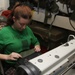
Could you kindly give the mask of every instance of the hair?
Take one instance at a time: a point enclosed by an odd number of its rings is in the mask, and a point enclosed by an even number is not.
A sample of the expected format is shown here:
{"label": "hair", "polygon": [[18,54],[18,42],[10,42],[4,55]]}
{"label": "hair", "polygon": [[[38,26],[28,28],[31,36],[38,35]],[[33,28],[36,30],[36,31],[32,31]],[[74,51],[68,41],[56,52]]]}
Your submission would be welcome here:
{"label": "hair", "polygon": [[19,4],[15,6],[11,11],[11,13],[7,21],[7,25],[12,25],[14,23],[13,19],[13,15],[18,21],[22,16],[22,18],[27,19],[31,19],[32,15],[32,12],[30,7],[24,4]]}

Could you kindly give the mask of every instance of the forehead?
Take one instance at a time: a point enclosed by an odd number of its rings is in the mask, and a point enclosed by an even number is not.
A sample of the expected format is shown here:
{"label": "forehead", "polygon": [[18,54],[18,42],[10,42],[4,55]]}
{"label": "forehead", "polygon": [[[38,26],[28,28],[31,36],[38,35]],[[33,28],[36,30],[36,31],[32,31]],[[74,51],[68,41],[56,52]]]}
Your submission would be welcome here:
{"label": "forehead", "polygon": [[29,22],[29,20],[28,19],[20,18],[21,19],[17,20],[20,24],[28,24]]}

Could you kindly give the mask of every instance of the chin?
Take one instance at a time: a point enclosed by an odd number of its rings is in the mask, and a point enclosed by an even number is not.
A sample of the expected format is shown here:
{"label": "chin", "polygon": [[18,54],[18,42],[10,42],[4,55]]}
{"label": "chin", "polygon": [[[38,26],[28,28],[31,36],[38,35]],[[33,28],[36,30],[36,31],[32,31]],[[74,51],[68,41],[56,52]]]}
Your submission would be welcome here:
{"label": "chin", "polygon": [[25,29],[21,29],[18,31],[23,31]]}

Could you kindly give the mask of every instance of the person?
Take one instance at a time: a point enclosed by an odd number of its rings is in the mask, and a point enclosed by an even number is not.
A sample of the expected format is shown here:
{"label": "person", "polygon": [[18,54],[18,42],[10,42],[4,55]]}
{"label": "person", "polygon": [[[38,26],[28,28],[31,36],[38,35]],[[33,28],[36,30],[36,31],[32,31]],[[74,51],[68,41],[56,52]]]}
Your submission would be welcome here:
{"label": "person", "polygon": [[30,7],[24,4],[20,4],[16,6],[15,6],[12,11],[9,17],[7,22],[7,26],[1,29],[0,32],[0,49],[1,53],[0,55],[0,59],[2,59],[4,63],[3,66],[5,63],[6,69],[7,67],[9,68],[10,66],[14,66],[16,62],[19,58],[22,58],[22,55],[20,55],[21,52],[29,50],[31,45],[35,46],[34,47],[35,52],[37,52],[41,51],[40,44],[38,40],[35,36],[32,31],[28,26],[29,22],[30,23],[32,15],[32,11],[31,11]]}
{"label": "person", "polygon": [[5,25],[6,27],[7,22],[7,18],[4,16],[0,16],[0,29],[2,29]]}

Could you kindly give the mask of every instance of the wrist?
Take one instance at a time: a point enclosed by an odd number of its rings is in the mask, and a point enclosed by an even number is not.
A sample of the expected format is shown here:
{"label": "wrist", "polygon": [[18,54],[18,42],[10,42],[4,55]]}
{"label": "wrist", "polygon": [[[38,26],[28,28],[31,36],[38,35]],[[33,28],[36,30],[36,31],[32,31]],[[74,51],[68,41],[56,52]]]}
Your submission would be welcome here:
{"label": "wrist", "polygon": [[9,57],[9,55],[5,55],[5,60],[10,60]]}
{"label": "wrist", "polygon": [[0,55],[0,59],[5,60],[9,60],[9,55],[1,54]]}

